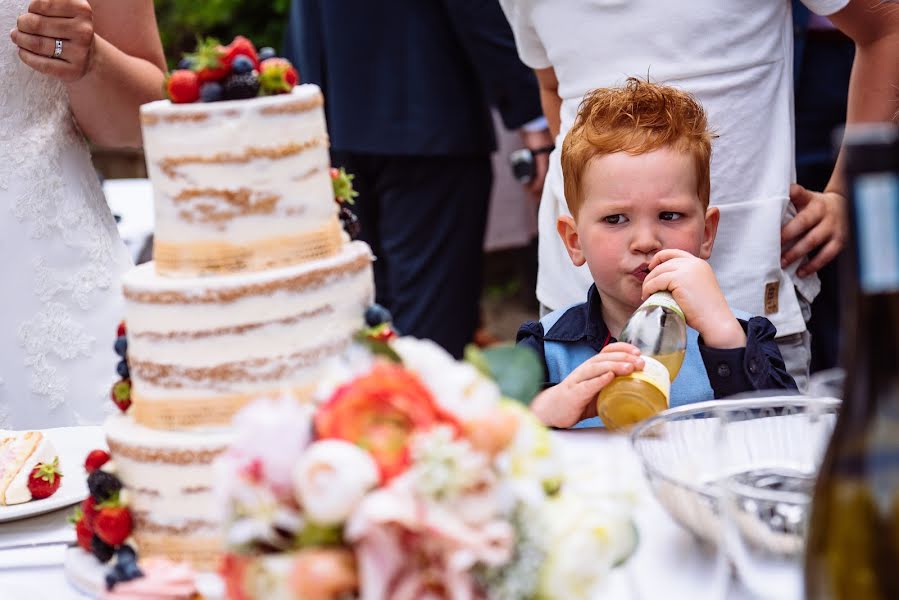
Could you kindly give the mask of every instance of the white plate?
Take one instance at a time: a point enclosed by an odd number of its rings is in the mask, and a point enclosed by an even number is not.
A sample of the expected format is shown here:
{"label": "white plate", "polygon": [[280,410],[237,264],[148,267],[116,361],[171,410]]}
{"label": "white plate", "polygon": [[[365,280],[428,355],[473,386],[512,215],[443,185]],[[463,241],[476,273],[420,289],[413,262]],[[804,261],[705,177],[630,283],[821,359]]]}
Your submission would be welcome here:
{"label": "white plate", "polygon": [[60,466],[63,476],[59,489],[51,497],[10,506],[0,506],[0,522],[16,520],[41,514],[79,503],[88,495],[87,474],[83,466],[84,460],[90,451],[97,448],[106,449],[107,445],[101,426],[82,426],[41,430],[49,439],[58,453]]}

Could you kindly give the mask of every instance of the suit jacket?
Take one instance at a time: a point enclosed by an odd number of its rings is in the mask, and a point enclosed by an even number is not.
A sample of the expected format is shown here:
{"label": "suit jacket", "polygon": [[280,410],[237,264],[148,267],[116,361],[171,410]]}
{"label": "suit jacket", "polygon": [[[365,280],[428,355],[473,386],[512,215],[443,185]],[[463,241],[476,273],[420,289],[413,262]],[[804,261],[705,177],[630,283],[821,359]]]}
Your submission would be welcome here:
{"label": "suit jacket", "polygon": [[284,55],[296,64],[302,81],[319,84],[324,92],[332,150],[376,154],[403,155],[474,155],[491,153],[496,147],[489,105],[497,106],[507,127],[514,129],[542,114],[535,75],[518,58],[512,33],[497,0],[292,0]]}

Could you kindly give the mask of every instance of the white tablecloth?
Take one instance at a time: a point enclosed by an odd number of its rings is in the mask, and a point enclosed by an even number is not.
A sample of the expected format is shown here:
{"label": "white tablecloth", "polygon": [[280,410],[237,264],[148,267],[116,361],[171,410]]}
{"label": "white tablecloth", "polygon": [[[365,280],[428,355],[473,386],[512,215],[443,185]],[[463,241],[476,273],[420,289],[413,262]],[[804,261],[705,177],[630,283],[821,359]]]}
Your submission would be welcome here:
{"label": "white tablecloth", "polygon": [[[635,514],[639,535],[639,543],[636,553],[625,565],[614,570],[600,597],[604,600],[646,600],[665,599],[716,600],[740,597],[733,589],[727,590],[715,577],[727,572],[723,569],[716,569],[714,553],[702,549],[689,534],[677,526],[654,499],[645,485],[639,485],[638,502]],[[28,519],[0,524],[0,600],[59,600],[84,598],[66,583],[62,567],[64,546],[42,546],[31,549],[2,550],[7,546],[66,540],[74,541],[74,530],[66,521],[71,508]],[[640,466],[625,437],[588,430],[555,433],[567,458],[583,461],[595,456],[605,464],[615,463],[613,476],[642,478]]]}

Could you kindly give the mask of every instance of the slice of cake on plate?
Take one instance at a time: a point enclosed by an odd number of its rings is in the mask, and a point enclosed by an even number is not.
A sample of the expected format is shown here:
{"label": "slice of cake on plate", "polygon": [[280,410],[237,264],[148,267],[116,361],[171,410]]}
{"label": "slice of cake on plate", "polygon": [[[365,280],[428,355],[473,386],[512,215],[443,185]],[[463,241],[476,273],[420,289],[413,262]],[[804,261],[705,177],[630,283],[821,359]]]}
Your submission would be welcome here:
{"label": "slice of cake on plate", "polygon": [[40,432],[34,431],[24,432],[5,432],[0,441],[0,505],[11,505],[23,503],[32,500],[32,492],[29,486],[29,477],[33,470],[40,465],[51,465],[58,460],[57,452],[47,437]]}

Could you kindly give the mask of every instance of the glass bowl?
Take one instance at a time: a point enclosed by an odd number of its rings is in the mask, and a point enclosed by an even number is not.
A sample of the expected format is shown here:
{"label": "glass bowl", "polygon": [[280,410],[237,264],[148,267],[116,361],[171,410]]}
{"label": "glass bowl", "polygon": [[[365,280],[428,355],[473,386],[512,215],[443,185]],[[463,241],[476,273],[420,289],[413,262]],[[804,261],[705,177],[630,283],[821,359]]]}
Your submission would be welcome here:
{"label": "glass bowl", "polygon": [[806,493],[813,481],[834,425],[840,401],[832,398],[791,395],[718,400],[687,405],[667,410],[636,425],[630,435],[631,444],[641,461],[645,476],[654,495],[671,517],[703,543],[717,545],[722,537],[722,497],[733,499],[732,506],[756,508],[759,514],[745,515],[747,543],[765,545],[771,552],[800,551],[804,532],[799,524],[805,516],[796,517],[789,508],[765,502],[772,494],[766,494],[766,489]]}

